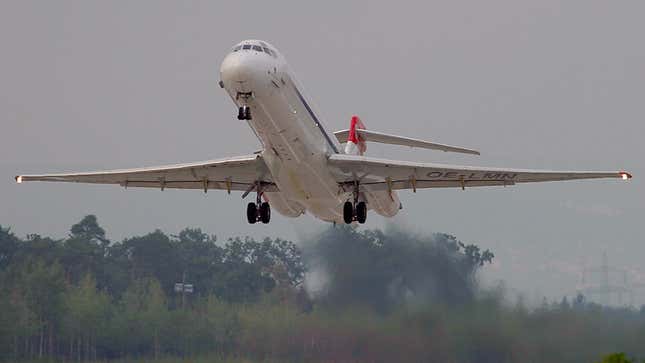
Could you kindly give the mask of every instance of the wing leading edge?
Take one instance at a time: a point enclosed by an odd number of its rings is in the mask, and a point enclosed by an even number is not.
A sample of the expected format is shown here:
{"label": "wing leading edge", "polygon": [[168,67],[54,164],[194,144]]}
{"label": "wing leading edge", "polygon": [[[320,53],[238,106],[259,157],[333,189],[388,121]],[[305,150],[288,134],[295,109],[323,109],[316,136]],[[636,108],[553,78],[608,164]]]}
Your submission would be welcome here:
{"label": "wing leading edge", "polygon": [[371,190],[390,190],[450,187],[501,186],[513,185],[519,183],[558,181],[584,179],[613,178],[626,179],[633,177],[625,171],[613,172],[546,171],[542,170],[494,168],[466,166],[458,166],[430,163],[424,163],[390,160],[350,155],[334,154],[329,157],[328,162],[333,169],[340,185],[354,183],[354,178],[359,178],[361,185],[370,185]]}
{"label": "wing leading edge", "polygon": [[213,189],[247,191],[254,187],[258,182],[262,182],[264,191],[277,191],[266,166],[260,155],[250,155],[198,162],[151,167],[88,172],[33,175],[20,175],[15,177],[17,183],[32,181],[74,182],[79,183],[108,184],[114,184],[126,187],[169,188],[184,189]]}

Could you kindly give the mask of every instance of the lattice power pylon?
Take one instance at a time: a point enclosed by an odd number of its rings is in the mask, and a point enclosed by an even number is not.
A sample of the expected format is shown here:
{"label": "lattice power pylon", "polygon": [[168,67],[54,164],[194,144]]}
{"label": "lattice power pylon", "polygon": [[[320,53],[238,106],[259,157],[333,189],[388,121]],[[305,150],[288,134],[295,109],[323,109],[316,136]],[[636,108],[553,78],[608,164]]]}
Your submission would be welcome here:
{"label": "lattice power pylon", "polygon": [[[634,302],[634,296],[633,289],[636,287],[642,287],[643,284],[630,284],[628,278],[628,270],[626,269],[609,266],[606,252],[603,253],[601,266],[589,267],[583,267],[581,282],[576,291],[582,294],[590,300],[603,305],[614,305],[623,306],[627,305],[632,306]],[[628,302],[624,301],[627,297]]]}

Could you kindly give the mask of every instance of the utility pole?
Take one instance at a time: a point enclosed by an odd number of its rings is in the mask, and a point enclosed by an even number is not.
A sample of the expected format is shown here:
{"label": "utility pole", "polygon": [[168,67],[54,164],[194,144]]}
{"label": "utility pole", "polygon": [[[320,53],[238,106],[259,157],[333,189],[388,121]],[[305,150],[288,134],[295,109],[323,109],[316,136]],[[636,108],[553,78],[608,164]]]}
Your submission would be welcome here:
{"label": "utility pole", "polygon": [[184,269],[182,276],[182,284],[184,288],[182,288],[182,310],[184,309],[185,301],[185,286],[186,272]]}

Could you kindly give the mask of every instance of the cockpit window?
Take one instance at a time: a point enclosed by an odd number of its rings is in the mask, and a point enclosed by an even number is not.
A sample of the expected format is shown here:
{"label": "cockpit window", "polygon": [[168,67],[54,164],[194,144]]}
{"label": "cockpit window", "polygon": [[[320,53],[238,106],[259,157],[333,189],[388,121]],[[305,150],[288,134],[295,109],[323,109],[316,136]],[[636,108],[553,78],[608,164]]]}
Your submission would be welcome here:
{"label": "cockpit window", "polygon": [[252,50],[266,53],[275,58],[277,58],[277,53],[273,50],[271,49],[267,46],[263,46],[248,44],[243,44],[245,45],[240,45],[236,46],[233,48],[233,52],[236,52],[242,50]]}

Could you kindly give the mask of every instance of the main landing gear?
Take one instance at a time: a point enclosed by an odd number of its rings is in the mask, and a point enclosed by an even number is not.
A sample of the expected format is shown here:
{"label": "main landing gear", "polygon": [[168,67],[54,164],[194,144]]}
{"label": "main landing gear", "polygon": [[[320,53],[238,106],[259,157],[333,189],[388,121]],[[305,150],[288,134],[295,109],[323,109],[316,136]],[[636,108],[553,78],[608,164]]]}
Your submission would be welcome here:
{"label": "main landing gear", "polygon": [[237,115],[238,120],[250,120],[252,119],[251,115],[251,111],[249,106],[240,106],[238,112],[238,117]]}
{"label": "main landing gear", "polygon": [[362,201],[355,204],[349,201],[344,203],[343,210],[343,217],[345,224],[351,224],[354,220],[361,224],[366,223],[367,213],[367,207],[366,203]]}
{"label": "main landing gear", "polygon": [[247,215],[247,220],[250,224],[254,224],[259,221],[265,224],[270,223],[271,211],[270,206],[268,202],[263,202],[261,198],[263,192],[258,191],[255,204],[254,202],[248,203],[246,215]]}
{"label": "main landing gear", "polygon": [[345,223],[348,224],[352,223],[353,221],[357,221],[358,223],[363,224],[366,222],[367,214],[367,204],[363,201],[358,202],[359,195],[358,188],[358,184],[359,183],[355,182],[354,189],[354,202],[346,201],[343,206],[343,218]]}
{"label": "main landing gear", "polygon": [[265,202],[261,202],[259,205],[253,202],[249,202],[247,206],[247,219],[250,224],[253,224],[259,221],[265,224],[269,223],[270,219],[271,212],[269,203]]}

